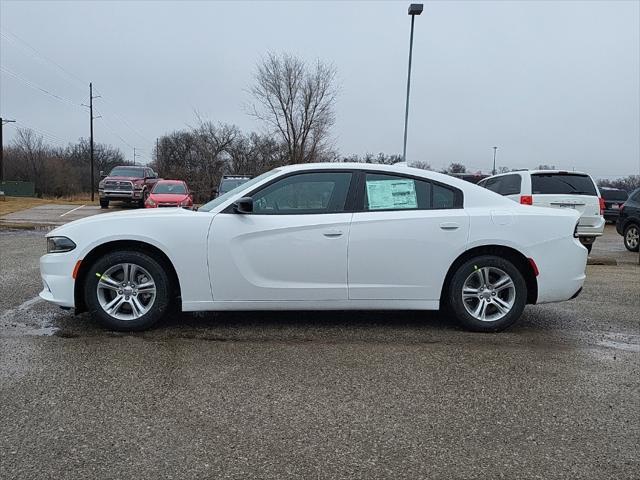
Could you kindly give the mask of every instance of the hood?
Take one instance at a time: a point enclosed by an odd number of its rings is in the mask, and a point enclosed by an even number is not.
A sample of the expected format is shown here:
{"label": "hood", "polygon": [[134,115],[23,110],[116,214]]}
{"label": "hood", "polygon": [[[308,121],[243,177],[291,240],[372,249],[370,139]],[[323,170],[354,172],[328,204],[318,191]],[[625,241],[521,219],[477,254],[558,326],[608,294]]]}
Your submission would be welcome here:
{"label": "hood", "polygon": [[107,181],[105,180],[114,181],[132,181],[136,182],[140,181],[144,181],[144,179],[139,177],[116,176],[108,176],[104,178],[103,177],[102,181]]}
{"label": "hood", "polygon": [[156,202],[177,203],[184,201],[188,199],[188,195],[184,194],[157,194],[152,192],[149,197]]}
{"label": "hood", "polygon": [[153,218],[159,221],[164,222],[181,215],[198,215],[198,213],[191,210],[187,210],[182,208],[161,208],[159,209],[139,209],[99,214],[87,217],[68,223],[48,232],[46,236],[65,235],[74,231],[76,227],[101,222],[118,222],[124,220],[134,220],[146,218],[146,219]]}

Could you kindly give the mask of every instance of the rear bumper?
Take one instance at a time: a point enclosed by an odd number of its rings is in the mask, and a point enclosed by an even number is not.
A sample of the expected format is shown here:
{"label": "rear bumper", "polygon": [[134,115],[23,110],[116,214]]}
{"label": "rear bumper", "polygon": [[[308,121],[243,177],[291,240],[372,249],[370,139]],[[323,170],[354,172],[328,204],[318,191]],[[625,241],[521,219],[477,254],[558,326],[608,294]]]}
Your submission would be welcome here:
{"label": "rear bumper", "polygon": [[586,249],[577,238],[570,238],[560,239],[540,245],[533,254],[539,270],[538,280],[538,293],[537,304],[564,301],[574,298],[583,286],[586,277],[585,273],[588,253]]}
{"label": "rear bumper", "polygon": [[600,218],[591,225],[587,225],[579,223],[578,226],[577,233],[579,237],[593,237],[602,236],[605,226],[605,218],[601,216]]}

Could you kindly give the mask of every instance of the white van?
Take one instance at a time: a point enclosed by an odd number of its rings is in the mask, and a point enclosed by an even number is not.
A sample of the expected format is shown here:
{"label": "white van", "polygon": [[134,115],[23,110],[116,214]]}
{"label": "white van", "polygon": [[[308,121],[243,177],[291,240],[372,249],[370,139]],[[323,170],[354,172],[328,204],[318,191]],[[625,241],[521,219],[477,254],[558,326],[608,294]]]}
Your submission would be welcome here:
{"label": "white van", "polygon": [[590,252],[596,237],[601,236],[604,230],[605,223],[604,214],[604,203],[597,186],[591,177],[586,173],[555,170],[521,170],[492,176],[481,180],[478,185],[500,194],[522,204],[556,208],[572,208],[577,210],[581,215],[578,226],[578,235],[581,242]]}

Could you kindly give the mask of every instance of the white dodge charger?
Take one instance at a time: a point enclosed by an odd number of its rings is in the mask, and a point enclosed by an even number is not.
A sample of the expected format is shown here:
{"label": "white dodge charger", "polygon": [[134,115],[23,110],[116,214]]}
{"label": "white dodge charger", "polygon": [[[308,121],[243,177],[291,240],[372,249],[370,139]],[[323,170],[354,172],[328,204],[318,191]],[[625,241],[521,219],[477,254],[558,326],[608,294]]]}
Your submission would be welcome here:
{"label": "white dodge charger", "polygon": [[577,211],[522,206],[484,188],[441,174],[408,167],[345,163],[341,164],[308,164],[278,168],[257,177],[201,207],[198,211],[170,208],[112,213],[82,219],[55,229],[47,235],[47,253],[40,262],[43,285],[42,298],[77,312],[87,311],[108,328],[120,330],[147,329],[174,306],[183,311],[397,309],[429,310],[442,309],[454,316],[466,328],[478,331],[499,331],[511,325],[520,317],[526,304],[565,301],[578,295],[584,282],[587,251],[576,238]]}

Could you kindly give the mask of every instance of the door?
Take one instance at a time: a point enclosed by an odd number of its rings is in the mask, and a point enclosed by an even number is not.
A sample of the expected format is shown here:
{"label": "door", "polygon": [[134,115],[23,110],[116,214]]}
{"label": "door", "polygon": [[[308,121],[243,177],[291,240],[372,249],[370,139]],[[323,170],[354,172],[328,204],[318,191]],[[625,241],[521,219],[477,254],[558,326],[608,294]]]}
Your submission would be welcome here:
{"label": "door", "polygon": [[348,171],[319,171],[301,172],[276,179],[252,194],[253,212],[249,214],[221,213],[213,218],[209,239],[209,265],[214,301],[269,301],[344,300],[348,299],[347,280],[347,245],[352,212],[347,210],[347,199],[353,174]]}
{"label": "door", "polygon": [[577,210],[580,215],[579,225],[587,227],[596,227],[602,224],[602,218],[600,214],[600,203],[597,190],[592,179],[587,174],[578,174],[566,172],[531,173],[531,189],[533,200],[533,205],[538,206],[556,208],[571,208]]}
{"label": "door", "polygon": [[450,266],[466,247],[469,228],[469,219],[462,207],[462,191],[439,183],[406,176],[371,173],[366,173],[360,188],[360,211],[354,212],[349,238],[348,265],[350,299],[393,299],[438,300],[444,279]]}

